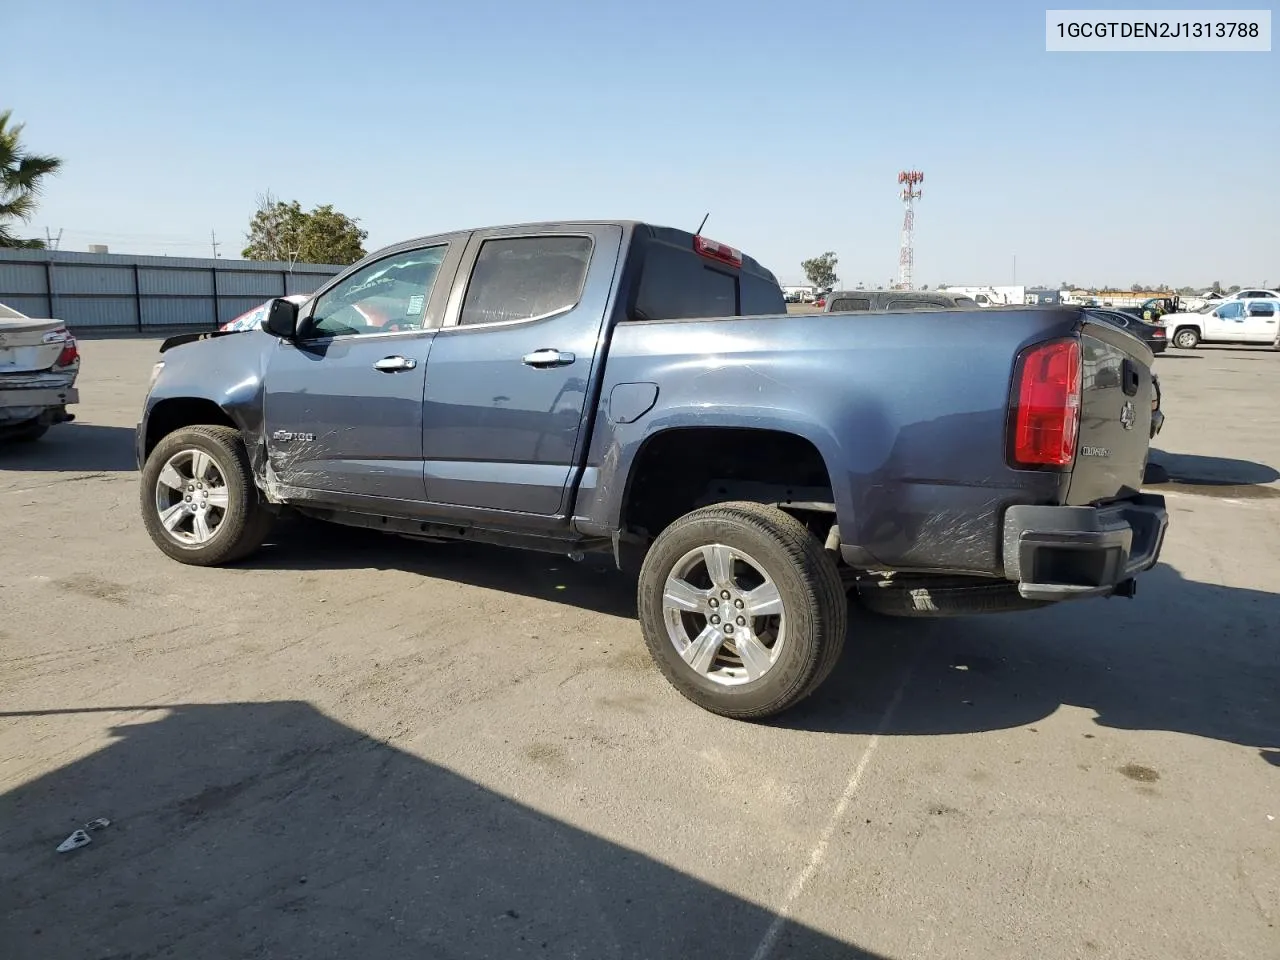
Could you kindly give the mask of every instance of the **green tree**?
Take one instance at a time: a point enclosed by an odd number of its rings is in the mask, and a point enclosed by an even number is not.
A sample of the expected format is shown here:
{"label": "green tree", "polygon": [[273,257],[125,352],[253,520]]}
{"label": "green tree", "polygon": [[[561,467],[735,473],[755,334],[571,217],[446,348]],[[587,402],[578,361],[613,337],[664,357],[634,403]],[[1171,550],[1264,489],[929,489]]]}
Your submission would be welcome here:
{"label": "green tree", "polygon": [[44,248],[45,244],[43,240],[19,238],[12,230],[19,223],[29,223],[35,211],[45,178],[56,173],[62,167],[62,160],[58,157],[28,153],[22,145],[21,134],[25,125],[12,123],[10,110],[0,111],[0,247]]}
{"label": "green tree", "polygon": [[836,270],[838,259],[834,252],[828,251],[817,257],[802,262],[801,266],[809,282],[820,288],[834,287],[837,279]]}
{"label": "green tree", "polygon": [[260,197],[247,234],[247,245],[242,252],[243,258],[253,260],[316,263],[347,265],[357,261],[367,255],[363,245],[368,233],[360,227],[358,221],[334,209],[332,205],[315,206],[311,211],[304,211],[298,201],[282,202],[268,192]]}
{"label": "green tree", "polygon": [[1234,284],[1227,289],[1227,293],[1236,293],[1242,289],[1240,285]]}

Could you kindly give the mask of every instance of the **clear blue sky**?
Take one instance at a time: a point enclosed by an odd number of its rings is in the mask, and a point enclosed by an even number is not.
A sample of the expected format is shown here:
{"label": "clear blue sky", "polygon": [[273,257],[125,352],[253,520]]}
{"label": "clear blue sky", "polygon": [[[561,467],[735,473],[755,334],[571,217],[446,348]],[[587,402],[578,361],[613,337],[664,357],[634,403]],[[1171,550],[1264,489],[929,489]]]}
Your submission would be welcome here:
{"label": "clear blue sky", "polygon": [[257,193],[267,189],[308,206],[326,202],[363,221],[370,249],[408,237],[469,226],[552,218],[639,218],[693,229],[709,209],[708,235],[744,248],[786,280],[799,279],[799,260],[828,249],[838,252],[842,280],[881,282],[895,275],[901,212],[895,174],[912,165],[927,173],[917,219],[917,282],[1008,283],[1017,257],[1017,280],[1028,283],[1280,283],[1280,54],[1049,54],[1044,51],[1044,4],[992,2],[885,3],[629,0],[446,0],[174,3],[57,1],[7,4],[2,105],[27,124],[27,146],[67,160],[31,225],[33,234],[64,227],[64,250],[104,241],[115,251],[207,255],[209,230],[216,230],[223,255],[238,256]]}

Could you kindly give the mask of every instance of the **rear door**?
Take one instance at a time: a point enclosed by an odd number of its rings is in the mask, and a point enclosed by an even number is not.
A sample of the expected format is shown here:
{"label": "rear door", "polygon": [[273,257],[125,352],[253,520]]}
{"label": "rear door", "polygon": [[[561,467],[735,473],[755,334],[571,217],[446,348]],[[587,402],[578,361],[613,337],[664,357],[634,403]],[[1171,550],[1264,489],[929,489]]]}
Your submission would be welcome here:
{"label": "rear door", "polygon": [[421,443],[424,452],[426,496],[431,503],[482,511],[550,517],[565,512],[566,491],[585,438],[582,423],[621,246],[621,226],[588,224],[536,231],[508,228],[476,232],[470,240],[444,324],[433,344],[426,380]]}
{"label": "rear door", "polygon": [[1245,332],[1251,342],[1259,342],[1272,343],[1276,337],[1280,301],[1259,299],[1246,302],[1245,309]]}
{"label": "rear door", "polygon": [[1082,394],[1077,452],[1068,493],[1068,504],[1078,505],[1129,496],[1140,491],[1148,454],[1154,389],[1152,381],[1152,354],[1142,341],[1104,321],[1089,319],[1082,330]]}

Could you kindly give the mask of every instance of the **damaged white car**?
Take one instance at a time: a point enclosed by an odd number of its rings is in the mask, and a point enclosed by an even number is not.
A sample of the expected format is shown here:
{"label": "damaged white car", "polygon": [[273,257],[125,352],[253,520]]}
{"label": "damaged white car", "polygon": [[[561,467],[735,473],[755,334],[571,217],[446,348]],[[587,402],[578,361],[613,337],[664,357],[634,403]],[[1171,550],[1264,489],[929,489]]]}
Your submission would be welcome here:
{"label": "damaged white car", "polygon": [[75,416],[67,412],[67,406],[78,402],[78,393],[74,385],[81,365],[76,340],[61,320],[30,318],[0,303],[0,441],[34,441],[43,436],[50,426],[73,420]]}

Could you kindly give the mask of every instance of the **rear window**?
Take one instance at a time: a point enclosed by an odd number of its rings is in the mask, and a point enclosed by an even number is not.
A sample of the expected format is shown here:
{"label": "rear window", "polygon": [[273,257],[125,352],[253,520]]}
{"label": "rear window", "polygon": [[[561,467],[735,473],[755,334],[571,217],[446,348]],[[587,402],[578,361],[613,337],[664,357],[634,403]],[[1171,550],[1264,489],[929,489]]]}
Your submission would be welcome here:
{"label": "rear window", "polygon": [[1276,304],[1271,302],[1256,302],[1249,305],[1248,312],[1248,316],[1271,316],[1277,313]]}
{"label": "rear window", "polygon": [[524,320],[547,316],[572,308],[580,299],[592,250],[592,239],[581,236],[537,236],[493,239],[484,241],[474,266],[459,320],[460,325]]}
{"label": "rear window", "polygon": [[964,308],[977,307],[978,303],[970,297],[956,297],[954,301],[954,306]]}
{"label": "rear window", "polygon": [[846,298],[842,297],[832,301],[830,307],[830,312],[847,312],[870,311],[870,300],[867,298]]}
{"label": "rear window", "polygon": [[723,317],[785,313],[786,307],[780,287],[764,278],[744,271],[739,275],[730,267],[723,267],[695,253],[661,242],[651,242],[646,246],[640,282],[632,310],[632,319],[652,320]]}

